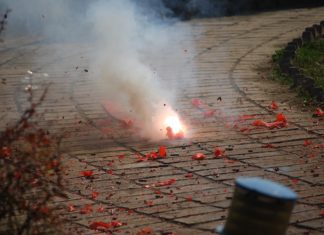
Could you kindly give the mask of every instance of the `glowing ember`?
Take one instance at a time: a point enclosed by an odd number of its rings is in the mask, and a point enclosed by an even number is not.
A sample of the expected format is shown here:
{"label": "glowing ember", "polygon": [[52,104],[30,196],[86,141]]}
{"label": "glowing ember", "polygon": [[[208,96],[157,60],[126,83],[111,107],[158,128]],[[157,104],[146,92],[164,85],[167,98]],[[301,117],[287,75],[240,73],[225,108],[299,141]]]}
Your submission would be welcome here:
{"label": "glowing ember", "polygon": [[182,126],[180,121],[178,117],[176,116],[169,116],[171,117],[167,117],[167,119],[165,121],[166,126],[172,128],[173,132],[176,133],[180,132],[182,130]]}
{"label": "glowing ember", "polygon": [[180,120],[178,116],[174,115],[176,116],[170,116],[166,118],[165,123],[166,128],[167,132],[167,137],[170,139],[180,139],[184,138],[184,126],[182,125]]}

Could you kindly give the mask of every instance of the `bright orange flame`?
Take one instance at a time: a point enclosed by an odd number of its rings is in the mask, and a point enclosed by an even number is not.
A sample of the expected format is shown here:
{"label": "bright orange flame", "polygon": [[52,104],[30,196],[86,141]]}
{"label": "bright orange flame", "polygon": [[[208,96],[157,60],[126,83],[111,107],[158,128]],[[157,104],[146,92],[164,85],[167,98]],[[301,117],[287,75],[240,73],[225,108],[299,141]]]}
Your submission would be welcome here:
{"label": "bright orange flame", "polygon": [[171,127],[174,133],[180,133],[178,132],[183,131],[183,127],[180,121],[179,117],[175,116],[171,116],[167,117],[165,121],[165,124],[167,127]]}
{"label": "bright orange flame", "polygon": [[169,116],[165,119],[165,123],[164,124],[166,125],[167,135],[169,139],[180,139],[184,138],[184,129],[185,129],[177,115],[171,115],[173,116]]}

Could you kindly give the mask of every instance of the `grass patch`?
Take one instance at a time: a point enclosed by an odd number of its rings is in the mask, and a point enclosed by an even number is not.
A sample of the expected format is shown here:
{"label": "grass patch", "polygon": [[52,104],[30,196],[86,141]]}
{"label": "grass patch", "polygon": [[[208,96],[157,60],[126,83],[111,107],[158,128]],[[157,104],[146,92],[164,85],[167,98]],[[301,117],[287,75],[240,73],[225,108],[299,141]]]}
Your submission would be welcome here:
{"label": "grass patch", "polygon": [[279,62],[281,59],[283,55],[284,49],[279,49],[281,50],[277,50],[273,56],[272,54],[272,59],[273,63],[272,70],[270,76],[271,79],[274,80],[278,81],[282,84],[288,85],[292,85],[293,83],[293,81],[291,77],[281,72],[280,68],[279,67]]}
{"label": "grass patch", "polygon": [[308,76],[312,77],[314,80],[316,85],[324,89],[324,40],[323,38],[307,44],[297,50],[296,57],[293,61],[293,63],[296,67],[300,68],[303,73]]}

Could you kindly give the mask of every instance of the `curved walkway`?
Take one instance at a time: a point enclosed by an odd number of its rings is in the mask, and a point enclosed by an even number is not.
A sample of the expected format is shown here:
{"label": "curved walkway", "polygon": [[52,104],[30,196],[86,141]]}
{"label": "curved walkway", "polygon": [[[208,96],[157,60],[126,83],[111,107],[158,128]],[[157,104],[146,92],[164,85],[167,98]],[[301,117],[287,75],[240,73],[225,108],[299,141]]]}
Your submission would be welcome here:
{"label": "curved walkway", "polygon": [[[288,234],[324,234],[323,210],[324,198],[324,177],[323,164],[324,124],[322,119],[312,117],[313,108],[301,105],[302,101],[284,85],[264,79],[264,66],[268,63],[274,51],[302,32],[304,28],[323,20],[324,8],[316,8],[263,13],[256,15],[193,20],[185,23],[179,23],[178,28],[191,28],[194,35],[193,41],[181,42],[185,45],[195,44],[194,56],[189,56],[185,64],[181,64],[172,54],[172,46],[167,58],[155,58],[159,74],[171,81],[182,73],[181,92],[178,96],[178,109],[193,132],[190,138],[183,141],[152,143],[133,137],[129,131],[120,128],[120,121],[113,118],[95,99],[96,93],[91,87],[91,71],[86,74],[88,52],[91,48],[73,44],[50,45],[36,39],[22,38],[6,42],[0,49],[0,72],[1,128],[9,121],[16,119],[25,106],[24,77],[27,70],[37,72],[33,79],[36,86],[41,86],[46,78],[41,73],[48,73],[53,83],[40,112],[44,111],[44,124],[54,131],[67,133],[63,146],[69,200],[64,202],[67,206],[62,209],[62,215],[71,220],[67,229],[84,234],[95,234],[88,226],[92,221],[109,221],[116,219],[124,223],[115,234],[132,234],[152,228],[156,234],[211,234],[216,226],[225,222],[233,190],[233,180],[239,176],[260,176],[280,182],[298,191],[299,199],[292,216]],[[281,129],[252,128],[250,122],[256,118],[271,121],[282,111],[287,117],[289,126]],[[154,161],[138,162],[135,154],[142,155],[157,149],[161,144],[168,146],[168,157]],[[212,157],[215,145],[225,149],[228,159]],[[157,188],[146,186],[170,179],[176,179],[175,183]],[[95,179],[87,180],[80,176],[82,170],[93,170]],[[192,160],[192,155],[200,151],[207,155],[207,159],[200,162]],[[191,105],[191,98],[200,98],[204,104],[199,110]],[[83,214],[79,211],[87,205],[92,205],[93,212]],[[204,117],[204,110],[217,109],[215,115]],[[275,100],[280,108],[274,111],[268,107]],[[55,55],[57,47],[64,47],[64,54]],[[69,213],[67,205],[73,205],[77,209]],[[309,140],[311,144],[305,147],[304,140]],[[194,76],[185,76],[190,69]],[[98,197],[92,197],[92,192],[98,192]],[[256,116],[251,120],[245,115]]]}

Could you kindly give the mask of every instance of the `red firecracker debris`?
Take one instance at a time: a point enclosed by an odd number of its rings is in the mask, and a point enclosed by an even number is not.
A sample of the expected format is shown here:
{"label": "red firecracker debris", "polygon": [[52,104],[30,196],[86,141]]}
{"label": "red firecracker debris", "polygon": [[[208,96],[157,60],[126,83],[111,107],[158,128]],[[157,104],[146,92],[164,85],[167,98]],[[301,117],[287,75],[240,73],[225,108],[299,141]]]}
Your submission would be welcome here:
{"label": "red firecracker debris", "polygon": [[97,210],[97,212],[101,213],[105,212],[105,208],[101,205],[100,206]]}
{"label": "red firecracker debris", "polygon": [[81,175],[85,177],[89,177],[93,176],[93,171],[83,171],[82,170]]}
{"label": "red firecracker debris", "polygon": [[136,155],[137,159],[137,162],[148,161],[148,158],[146,156],[142,156],[138,154]]}
{"label": "red firecracker debris", "polygon": [[307,139],[305,140],[304,141],[303,146],[306,147],[310,145],[312,145],[312,141],[311,141]]}
{"label": "red firecracker debris", "polygon": [[88,214],[93,212],[93,210],[92,205],[85,205],[80,211],[81,214]]}
{"label": "red firecracker debris", "polygon": [[190,173],[188,173],[184,176],[187,178],[192,178],[193,176],[193,174],[189,172]]}
{"label": "red firecracker debris", "polygon": [[166,147],[164,146],[160,146],[159,151],[159,156],[162,157],[166,157],[167,155]]}
{"label": "red firecracker debris", "polygon": [[225,150],[220,149],[222,148],[216,147],[214,153],[215,157],[222,157],[227,156],[225,154]]}
{"label": "red firecracker debris", "polygon": [[119,160],[121,160],[125,158],[125,155],[120,155],[118,156]]}
{"label": "red firecracker debris", "polygon": [[155,152],[151,152],[147,154],[146,155],[145,157],[150,160],[155,160],[159,157],[157,153]]}
{"label": "red firecracker debris", "polygon": [[167,186],[174,184],[176,181],[176,179],[172,179],[174,178],[167,180],[156,183],[151,186],[155,187],[154,186],[156,187]]}
{"label": "red firecracker debris", "polygon": [[193,98],[191,102],[193,106],[197,107],[198,108],[204,103],[198,98]]}
{"label": "red firecracker debris", "polygon": [[279,108],[278,104],[274,101],[273,100],[270,106],[271,109],[273,110],[277,110]]}
{"label": "red firecracker debris", "polygon": [[244,116],[240,116],[239,119],[240,120],[242,121],[252,119],[256,117],[253,115],[242,115]]}
{"label": "red firecracker debris", "polygon": [[299,181],[299,179],[293,178],[295,179],[291,179],[291,181],[293,184],[297,184]]}
{"label": "red firecracker debris", "polygon": [[270,143],[263,145],[262,144],[262,148],[277,148],[272,144],[268,144]]}
{"label": "red firecracker debris", "polygon": [[134,126],[134,122],[130,119],[123,119],[125,120],[121,120],[123,121],[121,122],[123,127],[126,128],[132,128]]}
{"label": "red firecracker debris", "polygon": [[276,118],[276,120],[275,122],[271,122],[269,123],[262,120],[256,120],[251,124],[254,126],[262,127],[263,126],[269,128],[269,129],[278,128],[286,127],[288,125],[286,117],[281,113],[279,113]]}
{"label": "red firecracker debris", "polygon": [[115,174],[113,172],[113,170],[107,170],[107,174],[111,175]]}
{"label": "red firecracker debris", "polygon": [[192,201],[192,196],[187,196],[186,199],[188,201]]}
{"label": "red firecracker debris", "polygon": [[150,207],[154,205],[154,202],[152,201],[145,200],[144,202],[147,206],[151,206]]}
{"label": "red firecracker debris", "polygon": [[247,127],[242,127],[241,129],[240,127],[240,132],[247,132],[251,131],[251,129]]}
{"label": "red firecracker debris", "polygon": [[11,148],[4,146],[3,148],[2,146],[1,153],[0,157],[9,157],[12,153],[12,152]]}
{"label": "red firecracker debris", "polygon": [[76,210],[74,206],[75,205],[69,204],[68,205],[68,212],[72,212]]}
{"label": "red firecracker debris", "polygon": [[324,111],[320,108],[316,108],[316,110],[314,112],[313,116],[317,117],[321,117],[324,116]]}
{"label": "red firecracker debris", "polygon": [[99,193],[99,192],[94,191],[94,193],[93,191],[91,195],[92,199],[96,199],[98,197]]}
{"label": "red firecracker debris", "polygon": [[146,228],[143,228],[139,231],[135,234],[137,235],[149,235],[153,234],[153,229],[149,227],[144,227]]}
{"label": "red firecracker debris", "polygon": [[192,159],[195,160],[203,160],[207,157],[202,153],[195,153],[197,154],[193,155]]}
{"label": "red firecracker debris", "polygon": [[123,225],[124,224],[118,221],[113,221],[109,223],[104,222],[100,221],[96,221],[98,222],[92,222],[89,226],[90,229],[97,230],[105,230],[107,229],[119,227]]}
{"label": "red firecracker debris", "polygon": [[211,110],[213,109],[209,110],[208,110],[204,112],[204,116],[205,118],[212,117],[215,115],[216,110]]}

